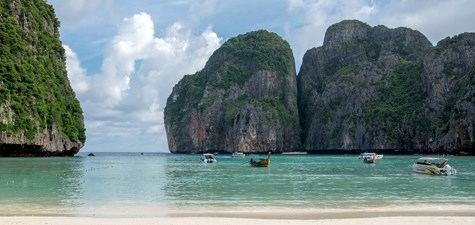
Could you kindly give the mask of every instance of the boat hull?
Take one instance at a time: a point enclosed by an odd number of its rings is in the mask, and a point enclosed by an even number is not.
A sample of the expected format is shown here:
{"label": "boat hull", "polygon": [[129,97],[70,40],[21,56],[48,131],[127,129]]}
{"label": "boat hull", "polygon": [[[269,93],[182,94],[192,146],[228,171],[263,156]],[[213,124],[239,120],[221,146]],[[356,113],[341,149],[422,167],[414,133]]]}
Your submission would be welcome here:
{"label": "boat hull", "polygon": [[366,152],[361,154],[357,157],[365,163],[371,164],[377,162],[375,161],[383,158],[383,155],[379,155],[375,153],[366,153]]}
{"label": "boat hull", "polygon": [[414,172],[427,175],[438,176],[456,175],[456,170],[452,168],[448,165],[443,168],[440,168],[433,165],[424,165],[414,164],[412,167]]}
{"label": "boat hull", "polygon": [[250,161],[250,165],[253,167],[268,167],[271,161],[271,154],[269,151],[268,157],[265,159],[256,160],[252,159]]}
{"label": "boat hull", "polygon": [[368,164],[372,164],[375,163],[375,159],[365,159],[367,158],[363,159],[363,162]]}
{"label": "boat hull", "polygon": [[268,167],[269,164],[268,160],[264,159],[266,160],[262,160],[256,161],[252,160],[250,161],[250,165],[253,167]]}
{"label": "boat hull", "polygon": [[245,156],[245,154],[243,153],[234,153],[230,156],[233,158],[244,158]]}
{"label": "boat hull", "polygon": [[205,159],[206,160],[201,160],[205,163],[216,163],[217,161],[215,159],[211,160]]}

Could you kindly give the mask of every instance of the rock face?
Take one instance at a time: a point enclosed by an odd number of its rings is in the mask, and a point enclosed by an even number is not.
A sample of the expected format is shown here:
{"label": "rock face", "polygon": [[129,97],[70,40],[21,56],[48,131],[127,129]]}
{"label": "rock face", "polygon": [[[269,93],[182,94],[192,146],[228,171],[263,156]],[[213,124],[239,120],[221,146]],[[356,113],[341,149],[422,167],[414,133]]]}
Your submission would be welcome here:
{"label": "rock face", "polygon": [[165,111],[165,124],[170,151],[174,153],[192,153],[216,151],[232,152],[236,151],[245,152],[279,152],[296,150],[300,144],[300,136],[299,119],[297,103],[297,90],[295,69],[293,55],[288,43],[280,38],[277,34],[260,30],[240,35],[229,40],[211,56],[204,69],[193,75],[187,75],[173,88],[173,92],[168,99]]}
{"label": "rock face", "polygon": [[475,33],[464,33],[451,38],[447,38],[439,42],[436,47],[429,52],[424,58],[424,68],[423,75],[428,96],[425,103],[429,112],[428,115],[432,123],[434,142],[434,147],[450,151],[465,151],[475,155]]}
{"label": "rock face", "polygon": [[[308,50],[303,59],[296,88],[292,53],[287,43],[276,35],[265,31],[252,32],[231,39],[213,54],[203,70],[193,75],[185,76],[174,88],[168,100],[165,112],[165,122],[170,150],[174,152],[240,151],[244,152],[289,151],[300,149],[315,152],[347,152],[355,150],[385,150],[389,152],[466,153],[475,155],[475,33],[465,33],[441,41],[434,47],[421,32],[406,28],[390,29],[384,26],[372,27],[360,21],[348,20],[330,26],[325,35],[323,46]],[[295,95],[297,91],[298,104]]]}
{"label": "rock face", "polygon": [[323,46],[308,50],[303,59],[303,63],[298,76],[299,106],[303,140],[302,147],[307,150],[315,150],[388,149],[434,151],[438,149],[449,151],[473,151],[475,140],[474,117],[475,117],[474,90],[475,34],[467,33],[443,40],[435,47],[419,32],[406,28],[389,29],[383,26],[372,27],[359,21],[343,21],[329,27],[325,35]]}
{"label": "rock face", "polygon": [[85,142],[85,131],[83,120],[82,111],[68,80],[65,65],[64,50],[59,39],[58,27],[59,23],[55,16],[53,8],[42,0],[0,0],[0,156],[34,156],[57,155],[73,155],[78,152]]}

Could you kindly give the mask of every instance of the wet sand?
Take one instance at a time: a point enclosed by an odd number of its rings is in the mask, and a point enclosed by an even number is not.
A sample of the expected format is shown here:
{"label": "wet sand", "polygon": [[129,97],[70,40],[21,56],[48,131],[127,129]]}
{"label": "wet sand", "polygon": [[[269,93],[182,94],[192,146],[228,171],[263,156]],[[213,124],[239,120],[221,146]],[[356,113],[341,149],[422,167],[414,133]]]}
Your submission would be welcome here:
{"label": "wet sand", "polygon": [[229,218],[203,217],[169,218],[101,218],[79,217],[25,217],[0,217],[0,224],[13,224],[17,225],[38,224],[61,225],[59,224],[79,225],[88,224],[92,225],[99,224],[106,225],[139,224],[176,225],[202,225],[225,224],[239,224],[258,225],[262,224],[269,225],[286,225],[290,224],[303,225],[324,225],[331,224],[342,225],[350,224],[354,225],[373,224],[400,224],[427,225],[425,224],[438,225],[454,224],[461,225],[471,225],[475,224],[475,217],[412,217],[384,217],[362,218],[340,219],[303,220],[261,219]]}
{"label": "wet sand", "polygon": [[415,206],[399,206],[368,208],[331,209],[296,208],[243,208],[221,209],[216,208],[198,209],[175,209],[164,211],[158,208],[142,208],[128,209],[122,208],[110,209],[90,209],[90,211],[70,212],[50,209],[42,214],[38,211],[34,212],[9,210],[4,207],[0,207],[0,224],[94,224],[158,224],[162,225],[181,224],[207,225],[214,224],[260,224],[273,225],[296,224],[350,224],[354,225],[365,224],[455,224],[460,225],[475,224],[475,205],[444,205],[440,206],[428,205]]}

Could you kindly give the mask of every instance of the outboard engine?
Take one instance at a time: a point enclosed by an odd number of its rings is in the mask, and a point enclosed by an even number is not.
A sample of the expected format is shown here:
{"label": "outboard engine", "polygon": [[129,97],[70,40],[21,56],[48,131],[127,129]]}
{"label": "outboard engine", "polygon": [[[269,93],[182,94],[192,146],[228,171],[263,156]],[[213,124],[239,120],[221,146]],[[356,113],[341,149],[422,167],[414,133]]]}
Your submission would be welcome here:
{"label": "outboard engine", "polygon": [[447,164],[443,167],[442,171],[443,170],[446,175],[454,175],[456,174],[456,170],[449,165]]}

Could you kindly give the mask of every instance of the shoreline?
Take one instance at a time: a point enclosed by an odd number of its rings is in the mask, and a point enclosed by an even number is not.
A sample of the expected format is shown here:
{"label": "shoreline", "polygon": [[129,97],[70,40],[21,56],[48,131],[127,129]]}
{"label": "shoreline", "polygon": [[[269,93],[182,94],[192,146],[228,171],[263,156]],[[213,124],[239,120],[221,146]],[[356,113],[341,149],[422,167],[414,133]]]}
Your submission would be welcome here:
{"label": "shoreline", "polygon": [[[161,215],[147,213],[161,211],[163,208],[136,208],[132,210],[118,207],[107,209],[115,212],[108,215],[88,214],[76,214],[12,215],[0,214],[0,224],[14,224],[18,225],[35,224],[66,224],[70,225],[91,224],[113,225],[130,224],[150,224],[171,225],[182,224],[205,225],[220,224],[281,225],[293,224],[304,225],[350,224],[354,225],[373,224],[412,224],[416,225],[435,224],[455,224],[460,225],[475,224],[475,205],[453,205],[431,206],[427,205],[419,206],[397,206],[374,208],[321,209],[313,208],[274,208],[270,207],[260,208],[240,208],[226,209],[219,211],[215,208],[210,208],[198,210],[192,209],[179,210],[173,209]],[[140,212],[140,214],[124,214],[133,212]]]}
{"label": "shoreline", "polygon": [[[358,155],[365,152],[373,152],[379,154],[389,155],[396,156],[435,156],[439,155],[454,156],[475,156],[475,152],[471,153],[472,152],[462,151],[458,152],[442,151],[437,152],[429,151],[419,151],[415,150],[411,151],[404,150],[384,149],[350,149],[346,150],[338,149],[325,149],[323,150],[300,150],[292,151],[276,152],[272,152],[273,155],[286,155],[290,156],[295,155]],[[114,154],[135,155],[141,155],[142,152],[144,156],[152,154],[179,155],[199,155],[207,153],[215,154],[220,155],[231,155],[235,152],[220,151],[212,150],[207,151],[193,152],[174,152],[166,151],[146,152],[134,151],[126,152],[104,151],[80,151],[73,156],[87,156],[87,154],[92,153],[102,155]],[[241,152],[247,155],[267,155],[269,151],[263,152]]]}
{"label": "shoreline", "polygon": [[71,225],[81,225],[85,224],[94,225],[125,225],[131,224],[140,225],[142,224],[147,225],[151,224],[164,225],[213,225],[226,224],[269,225],[286,225],[290,224],[297,225],[345,225],[350,224],[355,225],[378,224],[383,224],[394,225],[399,224],[422,225],[430,224],[433,225],[444,225],[448,224],[465,225],[473,225],[475,222],[475,217],[446,217],[442,216],[430,217],[388,217],[368,218],[336,219],[302,220],[256,219],[230,218],[200,217],[178,218],[101,218],[79,217],[26,217],[0,217],[0,224],[24,225],[35,224],[39,224],[60,225],[64,224]]}
{"label": "shoreline", "polygon": [[212,207],[204,208],[200,207],[176,208],[171,208],[163,206],[137,207],[120,207],[110,206],[77,208],[57,207],[35,207],[27,208],[23,205],[8,205],[0,206],[0,218],[7,217],[62,217],[95,218],[229,218],[252,219],[314,220],[317,219],[345,219],[387,217],[428,217],[432,216],[455,217],[475,217],[475,204],[448,204],[439,205],[424,204],[416,205],[400,205],[376,207],[320,208],[276,207]]}
{"label": "shoreline", "polygon": [[422,205],[410,206],[405,206],[368,207],[362,208],[274,208],[270,207],[266,208],[237,208],[230,210],[207,209],[201,210],[197,209],[193,210],[181,211],[171,210],[166,216],[173,217],[196,217],[219,218],[264,219],[303,220],[338,219],[349,219],[366,218],[389,217],[429,217],[433,216],[454,217],[475,217],[475,205],[450,205],[440,206]]}
{"label": "shoreline", "polygon": [[[388,149],[383,150],[379,149],[352,149],[348,150],[332,149],[326,150],[302,150],[282,152],[274,152],[271,154],[276,155],[294,156],[311,155],[358,155],[365,152],[373,152],[379,154],[389,155],[394,156],[443,156],[441,155],[450,156],[475,156],[475,152],[466,152],[462,151],[458,152],[441,151],[437,152],[427,151],[408,151]],[[219,151],[215,151],[211,150],[209,151],[191,152],[115,152],[81,151],[73,156],[87,156],[88,153],[100,154],[114,154],[118,153],[120,154],[141,155],[141,153],[145,155],[154,154],[186,155],[199,155],[207,153],[230,156],[233,152]],[[242,152],[248,155],[267,155],[269,152]]]}

